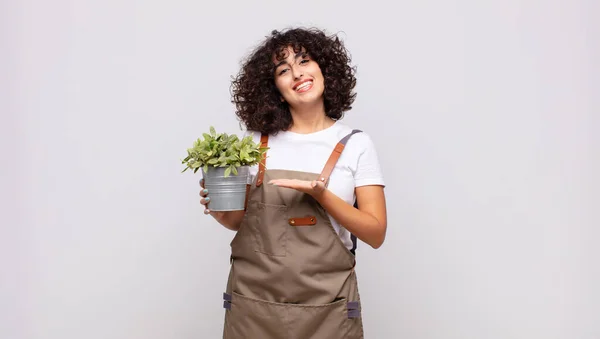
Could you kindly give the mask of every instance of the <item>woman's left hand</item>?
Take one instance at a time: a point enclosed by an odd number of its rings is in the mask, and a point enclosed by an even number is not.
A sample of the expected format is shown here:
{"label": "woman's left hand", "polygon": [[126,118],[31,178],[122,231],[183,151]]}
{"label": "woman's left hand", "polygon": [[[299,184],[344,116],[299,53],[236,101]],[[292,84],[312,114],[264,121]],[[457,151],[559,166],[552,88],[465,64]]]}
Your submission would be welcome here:
{"label": "woman's left hand", "polygon": [[275,179],[270,181],[268,183],[276,186],[294,189],[309,194],[314,197],[319,195],[325,190],[325,186],[323,182],[315,180],[311,181],[300,180],[294,179]]}

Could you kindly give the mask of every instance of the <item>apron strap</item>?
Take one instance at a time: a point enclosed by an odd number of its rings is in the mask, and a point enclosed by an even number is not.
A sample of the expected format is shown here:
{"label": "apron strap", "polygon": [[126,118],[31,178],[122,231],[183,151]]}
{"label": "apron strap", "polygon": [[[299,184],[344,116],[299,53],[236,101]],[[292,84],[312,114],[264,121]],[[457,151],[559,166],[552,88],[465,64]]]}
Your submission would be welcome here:
{"label": "apron strap", "polygon": [[227,293],[223,293],[223,307],[226,309],[232,310],[231,309],[232,296],[231,295]]}
{"label": "apron strap", "polygon": [[[337,144],[329,158],[320,176],[320,180],[325,183],[325,186],[327,186],[329,178],[347,142],[351,136],[362,131],[356,129],[346,136]],[[350,251],[354,256],[357,248],[357,238],[355,235],[351,234],[352,247]],[[358,209],[357,201],[353,206]]]}
{"label": "apron strap", "polygon": [[[256,187],[257,187],[261,186],[262,182],[263,182],[265,169],[266,161],[266,155],[267,157],[266,151],[263,155],[261,162],[259,164],[259,169],[256,182]],[[265,148],[268,144],[268,134],[263,133],[262,135],[261,133],[261,147]]]}
{"label": "apron strap", "polygon": [[[337,145],[336,145],[320,175],[320,180],[327,185],[330,176],[347,142],[351,136],[362,131],[355,129],[350,133],[340,140]],[[263,182],[266,163],[266,158],[267,154],[265,152],[261,161],[259,164],[259,169],[257,177],[256,186],[259,187]],[[268,134],[263,133],[261,136],[261,147],[268,147]]]}
{"label": "apron strap", "polygon": [[319,180],[325,183],[327,187],[329,178],[341,154],[344,149],[347,142],[350,138],[354,134],[362,132],[363,131],[355,129],[349,134],[342,138],[335,147],[328,160],[324,168],[321,173]]}
{"label": "apron strap", "polygon": [[347,314],[348,318],[352,319],[353,318],[359,318],[361,314],[361,308],[360,301],[348,301],[347,304]]}

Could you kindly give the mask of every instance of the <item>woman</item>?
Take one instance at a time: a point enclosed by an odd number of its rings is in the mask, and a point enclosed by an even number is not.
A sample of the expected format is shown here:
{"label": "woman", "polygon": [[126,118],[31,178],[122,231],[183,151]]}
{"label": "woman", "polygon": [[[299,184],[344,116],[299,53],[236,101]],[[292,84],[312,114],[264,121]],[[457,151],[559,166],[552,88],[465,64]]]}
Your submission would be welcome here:
{"label": "woman", "polygon": [[231,268],[224,298],[225,315],[224,338],[250,338],[254,339],[283,338],[363,338],[360,301],[354,269],[357,238],[377,249],[384,241],[387,226],[384,184],[376,152],[369,136],[338,122],[350,108],[356,95],[353,91],[356,81],[346,49],[338,38],[314,29],[293,29],[282,32],[275,31],[251,55],[232,84],[236,113],[254,139],[269,147],[268,156],[252,170],[246,211],[224,212],[210,212],[210,192],[202,188],[200,193],[206,214],[210,214],[222,225],[237,232],[232,242]]}

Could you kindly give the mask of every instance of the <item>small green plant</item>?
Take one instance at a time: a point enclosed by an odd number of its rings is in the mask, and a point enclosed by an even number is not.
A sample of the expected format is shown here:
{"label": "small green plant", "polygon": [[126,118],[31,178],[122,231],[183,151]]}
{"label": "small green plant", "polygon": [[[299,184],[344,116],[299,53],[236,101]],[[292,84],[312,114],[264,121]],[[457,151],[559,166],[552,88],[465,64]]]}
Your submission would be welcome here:
{"label": "small green plant", "polygon": [[210,126],[210,134],[203,133],[204,140],[199,138],[194,142],[193,147],[187,150],[188,156],[181,162],[187,166],[182,170],[182,173],[189,169],[195,173],[202,167],[205,174],[208,170],[209,166],[216,167],[227,167],[224,172],[226,178],[232,173],[236,176],[238,173],[237,168],[243,166],[251,166],[259,163],[268,148],[260,147],[260,144],[254,143],[251,136],[246,136],[240,140],[236,134],[228,135],[224,133],[217,134],[214,127]]}

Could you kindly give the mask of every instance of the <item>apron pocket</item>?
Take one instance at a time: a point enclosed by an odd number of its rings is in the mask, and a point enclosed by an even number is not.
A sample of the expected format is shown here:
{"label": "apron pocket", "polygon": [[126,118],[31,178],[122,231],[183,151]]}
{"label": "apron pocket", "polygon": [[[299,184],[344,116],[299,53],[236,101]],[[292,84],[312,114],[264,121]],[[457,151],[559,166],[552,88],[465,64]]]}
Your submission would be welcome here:
{"label": "apron pocket", "polygon": [[247,226],[248,225],[255,242],[255,251],[272,256],[286,256],[286,251],[287,231],[290,226],[288,224],[288,207],[284,205],[267,204],[256,201],[250,201],[249,205]]}
{"label": "apron pocket", "polygon": [[289,323],[291,336],[289,338],[302,338],[345,339],[362,339],[363,335],[361,318],[352,318],[348,316],[348,308],[346,299],[342,299],[328,304],[318,305],[290,305],[286,314],[289,318],[294,320]]}
{"label": "apron pocket", "polygon": [[230,309],[226,311],[224,337],[226,339],[287,339],[288,337],[283,315],[272,303],[252,299],[233,292]]}
{"label": "apron pocket", "polygon": [[231,309],[226,311],[226,332],[230,335],[226,338],[295,339],[363,339],[362,321],[360,317],[353,318],[348,316],[348,303],[346,299],[342,299],[326,304],[294,304],[272,302],[246,297],[233,291],[232,296]]}

